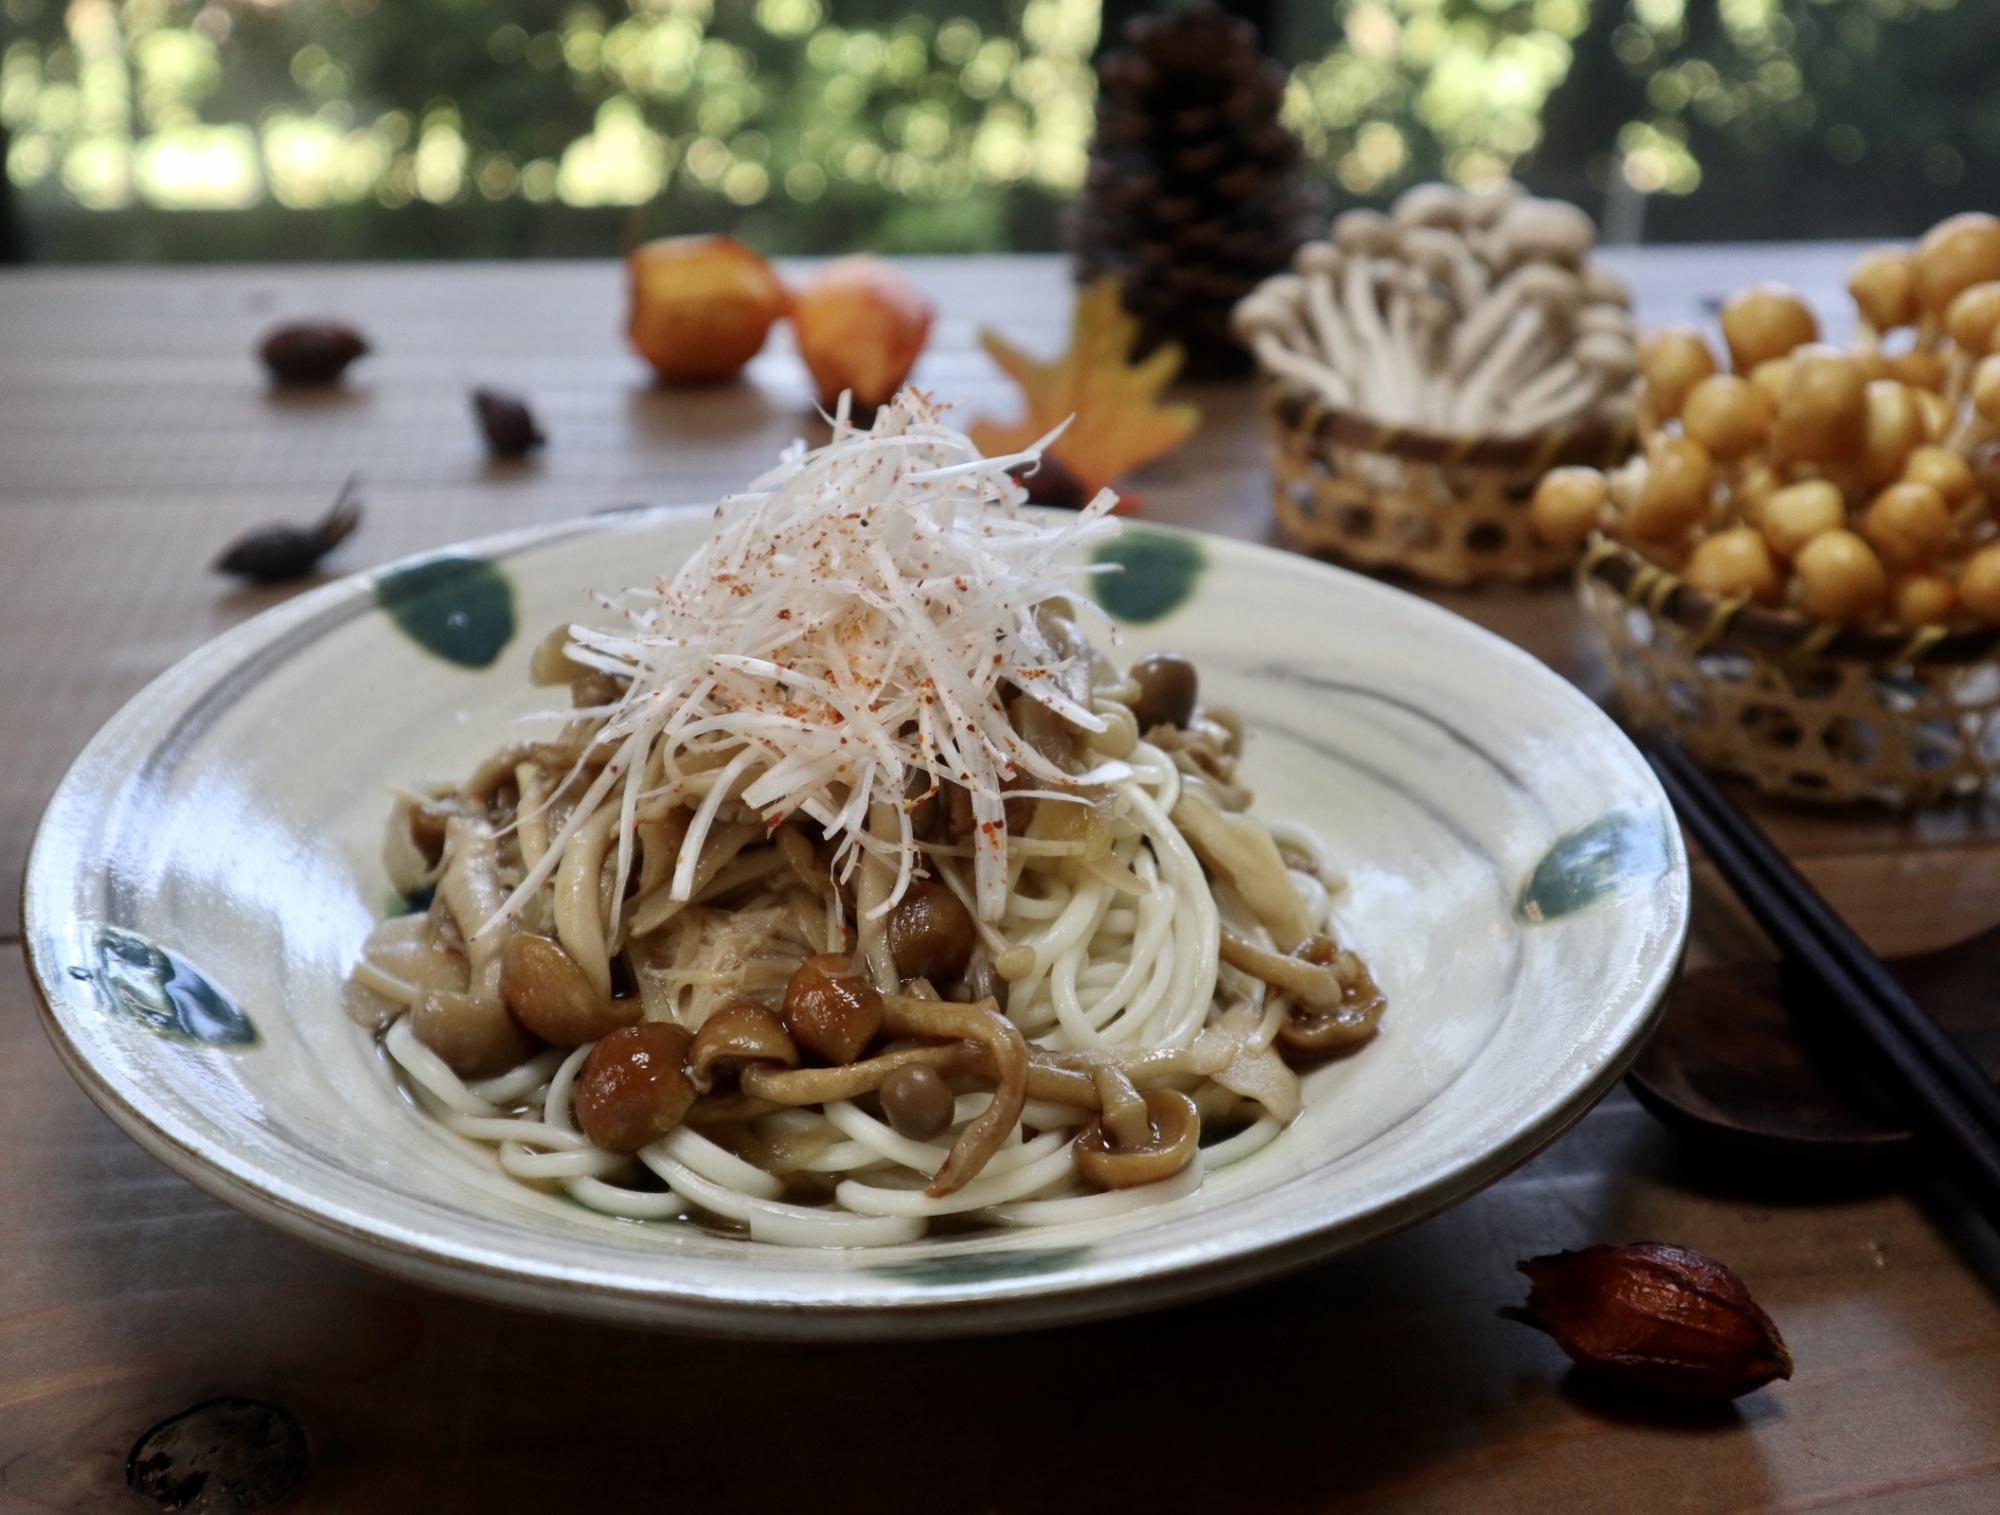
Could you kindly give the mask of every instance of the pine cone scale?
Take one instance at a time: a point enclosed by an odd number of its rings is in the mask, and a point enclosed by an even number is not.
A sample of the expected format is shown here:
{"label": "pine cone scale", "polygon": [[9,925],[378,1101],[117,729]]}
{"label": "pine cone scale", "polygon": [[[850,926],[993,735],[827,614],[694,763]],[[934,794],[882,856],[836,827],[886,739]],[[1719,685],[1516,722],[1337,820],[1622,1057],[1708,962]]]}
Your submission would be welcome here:
{"label": "pine cone scale", "polygon": [[1142,321],[1137,356],[1171,340],[1182,344],[1191,377],[1243,373],[1252,365],[1230,330],[1229,307],[1265,277],[1283,267],[1308,233],[1314,198],[1296,184],[1304,153],[1299,140],[1279,119],[1285,73],[1261,52],[1255,29],[1209,2],[1169,15],[1145,15],[1127,24],[1122,46],[1108,51],[1099,62],[1098,128],[1084,190],[1072,214],[1069,231],[1080,280],[1116,271],[1124,283],[1124,306]]}

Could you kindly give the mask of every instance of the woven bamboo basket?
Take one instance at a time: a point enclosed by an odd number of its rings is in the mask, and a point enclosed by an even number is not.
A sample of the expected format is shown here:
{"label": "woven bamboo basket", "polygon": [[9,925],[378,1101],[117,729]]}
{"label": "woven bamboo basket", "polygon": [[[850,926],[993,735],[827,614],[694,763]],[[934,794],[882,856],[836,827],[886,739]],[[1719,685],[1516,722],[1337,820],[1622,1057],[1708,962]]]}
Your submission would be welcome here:
{"label": "woven bamboo basket", "polygon": [[1275,476],[1275,511],[1282,531],[1293,547],[1372,571],[1397,570],[1438,585],[1461,586],[1494,580],[1526,581],[1561,573],[1576,560],[1576,548],[1551,546],[1534,531],[1528,507],[1537,482],[1552,467],[1575,464],[1611,468],[1623,463],[1635,446],[1630,424],[1599,421],[1522,437],[1455,438],[1391,425],[1336,410],[1274,380],[1263,391]]}
{"label": "woven bamboo basket", "polygon": [[1577,576],[1582,605],[1604,638],[1611,679],[1633,729],[1669,725],[1700,763],[1750,778],[1767,794],[1829,804],[1871,801],[1901,807],[1978,794],[2000,771],[2000,628],[1875,631],[1850,628],[1705,594],[1619,544],[1599,538],[1584,553]]}

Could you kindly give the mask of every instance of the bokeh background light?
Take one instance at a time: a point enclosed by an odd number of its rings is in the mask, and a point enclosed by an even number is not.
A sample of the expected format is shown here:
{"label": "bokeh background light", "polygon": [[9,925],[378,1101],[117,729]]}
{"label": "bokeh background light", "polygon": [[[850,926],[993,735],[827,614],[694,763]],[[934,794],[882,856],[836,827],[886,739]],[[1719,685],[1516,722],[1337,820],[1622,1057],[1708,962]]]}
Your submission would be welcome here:
{"label": "bokeh background light", "polygon": [[[1062,203],[1081,187],[1092,128],[1099,0],[984,0],[917,9],[907,0],[493,0],[5,0],[0,92],[9,177],[49,257],[605,251],[634,234],[733,228],[775,251],[974,250],[1057,245]],[[1281,0],[1270,40],[1290,72],[1286,111],[1337,201],[1379,202],[1427,176],[1472,183],[1511,171],[1591,206],[1637,196],[1656,235],[1770,235],[1758,208],[1777,181],[1797,188],[1791,234],[1898,232],[1999,188],[2000,110],[1978,69],[2000,46],[2000,7],[1975,0],[1333,0]]]}

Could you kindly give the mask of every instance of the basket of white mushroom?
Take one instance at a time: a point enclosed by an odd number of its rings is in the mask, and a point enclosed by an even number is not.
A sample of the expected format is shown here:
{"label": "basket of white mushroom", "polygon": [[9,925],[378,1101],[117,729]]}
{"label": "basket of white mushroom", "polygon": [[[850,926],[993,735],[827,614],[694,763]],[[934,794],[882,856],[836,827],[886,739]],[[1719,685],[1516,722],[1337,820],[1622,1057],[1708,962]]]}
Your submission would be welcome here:
{"label": "basket of white mushroom", "polygon": [[1618,276],[1593,261],[1590,219],[1570,204],[1534,198],[1509,181],[1474,192],[1432,183],[1405,192],[1388,215],[1356,209],[1336,219],[1329,239],[1303,245],[1290,272],[1268,279],[1236,306],[1233,324],[1264,372],[1280,525],[1295,546],[1373,569],[1398,569],[1446,585],[1539,577],[1564,570],[1576,552],[1536,533],[1526,503],[1546,470],[1562,464],[1615,465],[1631,452],[1637,367],[1629,295]]}

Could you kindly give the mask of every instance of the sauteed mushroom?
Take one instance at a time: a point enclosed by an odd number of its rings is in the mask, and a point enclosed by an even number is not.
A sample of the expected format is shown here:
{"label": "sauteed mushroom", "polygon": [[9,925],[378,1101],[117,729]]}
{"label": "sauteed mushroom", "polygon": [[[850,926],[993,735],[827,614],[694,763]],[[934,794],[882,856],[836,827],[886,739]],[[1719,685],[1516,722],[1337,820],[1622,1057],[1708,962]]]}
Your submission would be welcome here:
{"label": "sauteed mushroom", "polygon": [[581,968],[557,943],[541,936],[522,933],[510,939],[503,954],[500,991],[507,1008],[522,1025],[551,1045],[573,1048],[598,1039],[639,1019],[641,1007],[637,999],[620,1000],[600,997]]}
{"label": "sauteed mushroom", "polygon": [[970,913],[949,887],[934,880],[913,879],[888,919],[888,939],[898,976],[905,982],[920,978],[940,982],[956,978],[964,971],[978,939]]}
{"label": "sauteed mushroom", "polygon": [[575,1106],[578,1122],[591,1142],[604,1150],[628,1156],[668,1135],[683,1120],[696,1098],[696,1088],[683,1067],[692,1040],[684,1028],[668,1022],[647,1022],[612,1032],[597,1043],[585,1061],[576,1085]]}
{"label": "sauteed mushroom", "polygon": [[800,1044],[834,1065],[855,1062],[882,1024],[883,1000],[860,963],[837,954],[824,954],[809,959],[792,974],[785,990],[783,1016],[785,1027]]}
{"label": "sauteed mushroom", "polygon": [[1101,1096],[1109,1085],[1114,1091],[1104,1115],[1083,1130],[1071,1145],[1078,1173],[1088,1182],[1105,1189],[1124,1189],[1166,1180],[1185,1170],[1195,1159],[1199,1142],[1199,1117],[1193,1100],[1179,1091],[1160,1089],[1138,1092],[1113,1069],[1100,1069],[1097,1078]]}
{"label": "sauteed mushroom", "polygon": [[980,1045],[991,1059],[997,1084],[991,1105],[965,1126],[950,1154],[925,1191],[930,1198],[944,1198],[960,1189],[981,1171],[1018,1120],[1025,1102],[1029,1061],[1027,1045],[1019,1030],[988,1000],[976,1005],[963,1005],[905,995],[883,996],[883,1027],[896,1036],[956,1038]]}
{"label": "sauteed mushroom", "polygon": [[695,1034],[687,1064],[695,1088],[708,1094],[718,1077],[737,1076],[750,1064],[773,1065],[793,1070],[799,1066],[800,1052],[777,1015],[755,1002],[739,1001],[716,1010]]}
{"label": "sauteed mushroom", "polygon": [[929,1141],[951,1126],[956,1101],[950,1088],[933,1067],[921,1062],[911,1062],[898,1067],[885,1078],[878,1092],[884,1115],[893,1130],[910,1140]]}
{"label": "sauteed mushroom", "polygon": [[1141,735],[1159,726],[1185,727],[1194,715],[1198,693],[1198,676],[1193,663],[1177,654],[1159,652],[1132,665],[1129,676],[1138,686],[1138,695],[1131,706]]}

